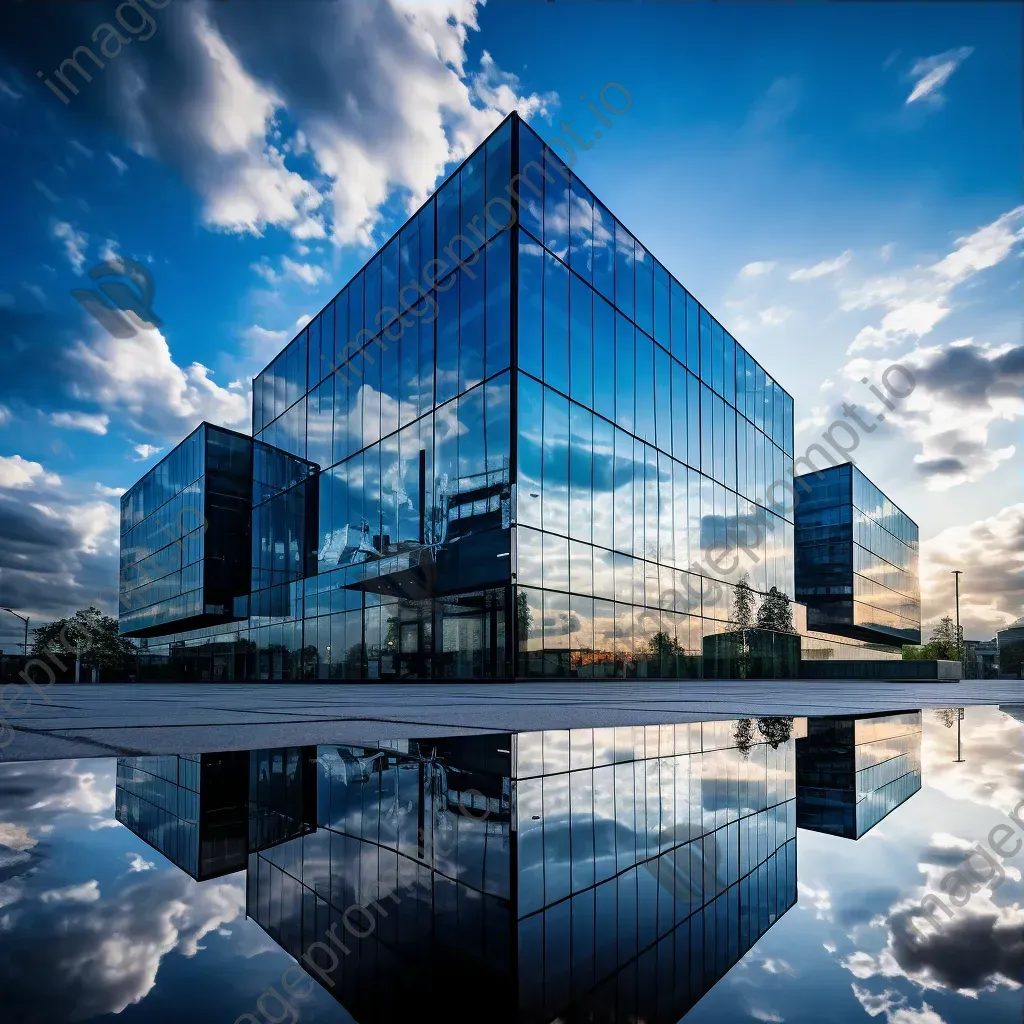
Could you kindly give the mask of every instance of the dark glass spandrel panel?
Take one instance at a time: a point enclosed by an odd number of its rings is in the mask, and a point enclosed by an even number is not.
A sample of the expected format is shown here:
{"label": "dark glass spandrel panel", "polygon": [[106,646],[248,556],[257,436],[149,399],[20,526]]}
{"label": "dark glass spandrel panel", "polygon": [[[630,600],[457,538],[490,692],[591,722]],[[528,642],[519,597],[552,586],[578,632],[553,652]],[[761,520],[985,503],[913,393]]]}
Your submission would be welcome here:
{"label": "dark glass spandrel panel", "polygon": [[486,252],[485,370],[485,375],[489,377],[510,365],[510,232],[504,232],[490,240]]}
{"label": "dark glass spandrel panel", "polygon": [[640,330],[635,330],[635,369],[634,384],[636,397],[635,406],[635,426],[634,431],[639,438],[651,444],[655,444],[655,391],[654,368],[654,342]]}
{"label": "dark glass spandrel panel", "polygon": [[634,431],[634,406],[636,395],[634,383],[635,367],[635,343],[634,339],[635,327],[622,313],[617,313],[615,320],[615,388],[616,393],[615,414],[615,422],[625,430]]}
{"label": "dark glass spandrel panel", "polygon": [[635,247],[635,322],[640,329],[650,336],[654,336],[654,261],[652,255],[637,241]]}
{"label": "dark glass spandrel panel", "polygon": [[458,386],[459,333],[459,273],[457,272],[440,282],[437,295],[438,313],[436,324],[436,362],[435,381],[436,401],[439,406],[457,394]]}
{"label": "dark glass spandrel panel", "polygon": [[543,311],[544,251],[539,244],[520,231],[518,240],[518,358],[520,367],[539,378],[543,378]]}
{"label": "dark glass spandrel panel", "polygon": [[594,204],[593,244],[594,262],[593,281],[595,289],[611,302],[615,301],[615,220],[608,209],[595,197]]}
{"label": "dark glass spandrel panel", "polygon": [[484,261],[477,259],[474,266],[464,266],[459,272],[460,331],[459,336],[459,378],[458,389],[460,393],[469,389],[482,380],[484,375]]}
{"label": "dark glass spandrel panel", "polygon": [[574,176],[570,186],[569,239],[569,263],[572,270],[589,283],[593,283],[594,231],[594,197],[582,182]]}
{"label": "dark glass spandrel panel", "polygon": [[511,120],[507,120],[491,135],[486,144],[486,179],[484,215],[486,223],[486,235],[488,240],[509,225],[512,219],[510,190],[511,176]]}
{"label": "dark glass spandrel panel", "polygon": [[615,316],[614,307],[595,293],[593,310],[594,324],[594,409],[610,421],[615,420]]}
{"label": "dark glass spandrel panel", "polygon": [[569,389],[568,279],[569,273],[565,266],[547,252],[544,257],[544,332],[543,375],[545,383],[565,394]]}
{"label": "dark glass spandrel panel", "polygon": [[519,201],[519,223],[538,240],[542,240],[544,236],[543,223],[544,147],[538,136],[520,121],[519,126],[519,167],[515,188]]}
{"label": "dark glass spandrel panel", "polygon": [[518,455],[517,478],[517,523],[541,528],[541,495],[543,455],[543,389],[540,383],[521,373],[518,378],[518,428],[517,449]]}
{"label": "dark glass spandrel panel", "polygon": [[630,318],[634,318],[634,285],[635,241],[632,235],[619,221],[615,220],[614,225],[615,269],[615,306]]}
{"label": "dark glass spandrel panel", "polygon": [[545,148],[545,185],[544,242],[547,249],[564,261],[568,261],[569,239],[569,188],[571,173],[563,161],[549,149]]}
{"label": "dark glass spandrel panel", "polygon": [[700,338],[699,319],[700,307],[695,298],[690,294],[686,292],[686,365],[690,372],[699,377],[700,373]]}
{"label": "dark glass spandrel panel", "polygon": [[570,275],[569,313],[570,317],[570,351],[569,364],[570,376],[569,393],[571,398],[589,408],[593,408],[593,291],[587,284],[574,275]]}

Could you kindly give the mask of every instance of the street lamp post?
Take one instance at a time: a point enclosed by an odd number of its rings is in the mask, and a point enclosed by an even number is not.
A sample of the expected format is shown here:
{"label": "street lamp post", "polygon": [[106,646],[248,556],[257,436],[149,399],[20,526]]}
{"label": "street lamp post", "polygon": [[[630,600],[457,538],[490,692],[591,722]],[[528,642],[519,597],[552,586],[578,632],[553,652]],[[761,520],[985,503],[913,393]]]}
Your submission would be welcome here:
{"label": "street lamp post", "polygon": [[963,571],[954,569],[952,572],[955,578],[955,608],[956,620],[958,659],[960,662],[963,673],[963,657],[962,638],[960,628],[959,601],[959,577]]}
{"label": "street lamp post", "polygon": [[16,612],[11,608],[5,607],[4,609],[19,619],[23,621],[24,625],[24,652],[26,659],[28,655],[28,637],[30,617],[23,616]]}

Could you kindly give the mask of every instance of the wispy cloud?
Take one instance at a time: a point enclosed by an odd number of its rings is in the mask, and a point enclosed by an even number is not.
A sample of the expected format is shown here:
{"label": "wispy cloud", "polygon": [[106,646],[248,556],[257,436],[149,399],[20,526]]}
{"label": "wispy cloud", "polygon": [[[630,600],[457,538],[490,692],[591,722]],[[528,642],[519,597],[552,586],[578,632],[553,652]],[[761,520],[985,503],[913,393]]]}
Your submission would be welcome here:
{"label": "wispy cloud", "polygon": [[795,282],[802,282],[817,279],[835,272],[841,269],[849,263],[852,258],[852,253],[849,249],[833,259],[822,261],[809,267],[796,269],[789,274],[789,280]]}
{"label": "wispy cloud", "polygon": [[63,242],[64,253],[72,267],[75,274],[80,276],[85,260],[85,253],[88,237],[85,233],[77,230],[69,223],[65,221],[56,221],[52,228],[52,236],[56,239]]}
{"label": "wispy cloud", "polygon": [[109,423],[109,416],[103,413],[95,414],[74,411],[51,413],[49,420],[55,426],[63,428],[81,430],[101,436],[106,434]]}
{"label": "wispy cloud", "polygon": [[128,166],[126,162],[117,156],[109,152],[106,154],[116,169],[119,175],[123,175],[126,171]]}
{"label": "wispy cloud", "polygon": [[164,447],[152,445],[147,443],[133,445],[133,449],[139,457],[132,461],[143,461],[162,451]]}
{"label": "wispy cloud", "polygon": [[762,324],[766,326],[779,326],[788,319],[792,312],[790,309],[783,307],[769,307],[759,311],[759,317]]}
{"label": "wispy cloud", "polygon": [[917,80],[912,91],[905,101],[906,105],[926,99],[934,103],[941,103],[945,99],[939,90],[944,85],[959,66],[973,51],[973,47],[961,47],[933,56],[917,60],[911,70],[910,75]]}
{"label": "wispy cloud", "polygon": [[742,278],[754,278],[766,275],[772,271],[777,264],[775,261],[753,261],[742,267],[738,276]]}

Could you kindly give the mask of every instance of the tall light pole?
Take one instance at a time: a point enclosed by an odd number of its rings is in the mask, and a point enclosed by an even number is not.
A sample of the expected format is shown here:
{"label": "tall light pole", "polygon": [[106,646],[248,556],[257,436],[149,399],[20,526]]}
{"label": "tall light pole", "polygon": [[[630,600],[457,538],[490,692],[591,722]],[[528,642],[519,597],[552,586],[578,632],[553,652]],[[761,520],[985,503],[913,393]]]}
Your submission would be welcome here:
{"label": "tall light pole", "polygon": [[959,601],[959,577],[963,571],[953,569],[952,573],[955,578],[955,608],[956,620],[958,659],[960,662],[963,673],[963,661],[962,638],[960,628]]}
{"label": "tall light pole", "polygon": [[26,659],[28,654],[28,637],[30,617],[23,616],[13,610],[13,609],[5,607],[4,609],[16,617],[24,622],[24,652]]}

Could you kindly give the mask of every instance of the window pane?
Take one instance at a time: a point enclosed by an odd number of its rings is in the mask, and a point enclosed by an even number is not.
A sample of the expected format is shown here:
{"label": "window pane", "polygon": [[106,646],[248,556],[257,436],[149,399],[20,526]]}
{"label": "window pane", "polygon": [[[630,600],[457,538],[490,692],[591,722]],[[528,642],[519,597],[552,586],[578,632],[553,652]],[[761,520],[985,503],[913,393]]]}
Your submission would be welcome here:
{"label": "window pane", "polygon": [[641,331],[635,330],[635,337],[635,434],[652,445],[655,441],[655,417],[654,342]]}
{"label": "window pane", "polygon": [[399,286],[399,238],[393,238],[382,252],[382,305],[380,321],[380,328],[386,327],[397,315],[399,308],[398,290]]}
{"label": "window pane", "polygon": [[484,350],[483,341],[484,315],[484,282],[482,261],[477,260],[475,266],[462,268],[459,272],[460,283],[459,376],[458,388],[460,393],[471,388],[483,379]]}
{"label": "window pane", "polygon": [[593,282],[593,270],[594,200],[591,192],[574,176],[570,188],[570,236],[569,257],[570,267],[587,282]]}
{"label": "window pane", "polygon": [[564,393],[568,393],[569,387],[568,375],[569,367],[568,335],[568,271],[565,266],[548,253],[544,256],[544,379],[546,383]]}
{"label": "window pane", "polygon": [[725,348],[725,389],[724,396],[730,404],[735,405],[736,401],[735,385],[736,375],[736,343],[734,338],[726,332],[724,336]]}
{"label": "window pane", "polygon": [[615,259],[614,232],[614,220],[607,208],[595,198],[594,203],[594,266],[593,275],[594,287],[610,301],[614,301]]}
{"label": "window pane", "polygon": [[486,145],[486,200],[484,212],[486,223],[486,237],[491,238],[511,222],[510,198],[507,190],[511,179],[511,120],[509,119],[491,136]]}
{"label": "window pane", "polygon": [[457,272],[440,282],[437,296],[438,312],[436,324],[436,400],[439,405],[447,401],[457,393],[458,378],[459,326],[459,273]]}
{"label": "window pane", "polygon": [[621,313],[617,313],[615,321],[615,385],[616,391],[615,422],[624,429],[632,431],[634,426],[634,408],[635,392],[634,383],[635,363],[634,326]]}
{"label": "window pane", "polygon": [[543,248],[520,231],[518,241],[518,308],[519,366],[539,378],[543,377],[542,343],[543,321]]}
{"label": "window pane", "polygon": [[543,438],[543,388],[538,382],[520,373],[518,381],[518,418],[517,519],[517,523],[541,528],[541,497]]}
{"label": "window pane", "polygon": [[593,542],[609,549],[613,546],[613,506],[614,428],[612,424],[596,416],[593,422],[594,437],[593,458]]}
{"label": "window pane", "polygon": [[593,486],[593,413],[574,403],[570,407],[570,501],[569,534],[576,539],[589,542],[591,538],[591,529]]}
{"label": "window pane", "polygon": [[549,389],[544,390],[544,452],[542,494],[542,529],[568,535],[569,457],[569,417],[568,400]]}
{"label": "window pane", "polygon": [[672,410],[671,415],[672,443],[672,453],[675,458],[683,462],[687,461],[687,415],[686,372],[682,365],[673,359],[671,363],[672,383]]}
{"label": "window pane", "polygon": [[632,235],[617,219],[614,224],[615,268],[615,305],[631,319],[634,315],[634,240]]}
{"label": "window pane", "polygon": [[635,322],[640,329],[650,336],[654,335],[654,270],[653,257],[637,241],[635,251],[636,262],[635,271]]}
{"label": "window pane", "polygon": [[543,239],[543,146],[538,136],[520,121],[519,140],[520,165],[516,190],[519,200],[519,223],[538,240]]}
{"label": "window pane", "polygon": [[436,195],[437,239],[438,258],[444,260],[449,267],[453,261],[451,255],[444,255],[444,249],[450,245],[459,233],[460,224],[459,203],[459,177],[455,176],[447,181]]}
{"label": "window pane", "polygon": [[549,149],[545,149],[545,212],[544,216],[545,246],[553,253],[563,260],[568,260],[568,212],[570,172],[562,160]]}
{"label": "window pane", "polygon": [[464,165],[460,174],[461,204],[460,233],[463,237],[459,241],[458,246],[453,247],[456,254],[464,260],[482,244],[481,240],[484,235],[484,149],[479,149]]}
{"label": "window pane", "polygon": [[589,408],[593,408],[593,293],[591,288],[574,275],[570,275],[570,397]]}
{"label": "window pane", "polygon": [[699,305],[691,294],[686,293],[686,367],[695,375],[699,375]]}
{"label": "window pane", "polygon": [[507,231],[491,240],[486,253],[486,346],[485,373],[488,377],[509,366],[510,266],[509,242],[511,236]]}
{"label": "window pane", "polygon": [[672,454],[672,415],[671,388],[672,382],[670,365],[673,361],[667,352],[659,346],[654,346],[654,401],[656,417],[656,441],[659,448],[667,453]]}
{"label": "window pane", "polygon": [[599,296],[595,294],[593,311],[594,321],[594,409],[609,420],[615,420],[615,346],[614,342],[615,318],[613,307]]}
{"label": "window pane", "polygon": [[701,307],[699,313],[700,364],[700,370],[699,374],[701,381],[709,385],[712,385],[713,368],[711,318],[709,313]]}
{"label": "window pane", "polygon": [[666,350],[674,351],[671,346],[670,285],[670,279],[667,270],[658,262],[654,260],[654,337]]}

